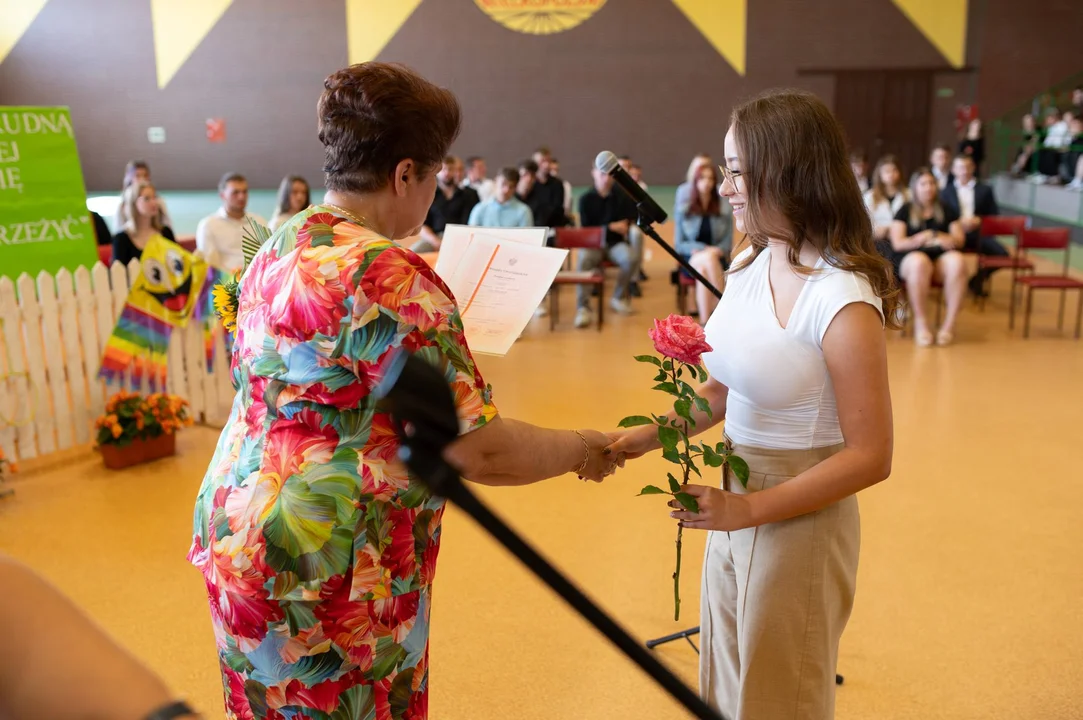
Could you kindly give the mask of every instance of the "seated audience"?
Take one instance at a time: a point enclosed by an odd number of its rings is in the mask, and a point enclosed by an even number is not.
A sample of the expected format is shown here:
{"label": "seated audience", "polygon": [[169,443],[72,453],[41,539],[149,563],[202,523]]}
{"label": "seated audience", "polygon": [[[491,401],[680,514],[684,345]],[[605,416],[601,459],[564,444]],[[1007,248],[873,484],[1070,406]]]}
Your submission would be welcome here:
{"label": "seated audience", "polygon": [[[977,180],[974,173],[974,162],[970,156],[958,155],[952,165],[954,182],[941,192],[941,200],[947,210],[959,218],[959,223],[965,235],[965,243],[963,249],[985,255],[1009,256],[1009,251],[994,237],[981,237],[980,232],[982,217],[998,215],[999,211],[992,187]],[[986,288],[987,282],[993,271],[986,269],[974,275],[969,282],[969,290],[979,297],[987,294]]]}
{"label": "seated audience", "polygon": [[[592,169],[593,187],[579,198],[579,213],[583,227],[606,227],[606,248],[604,252],[596,250],[579,250],[578,271],[590,271],[599,268],[604,258],[616,264],[619,270],[610,306],[616,313],[627,314],[632,312],[629,300],[629,288],[635,267],[632,247],[628,237],[636,215],[635,207],[625,193],[616,190],[612,176],[597,169]],[[582,284],[578,289],[577,303],[578,308],[574,323],[577,328],[587,328],[592,323],[592,313],[590,309],[590,289]]]}
{"label": "seated audience", "polygon": [[479,156],[472,156],[467,159],[465,168],[466,176],[462,183],[462,187],[468,187],[476,192],[479,198],[479,202],[483,202],[492,197],[495,187],[494,180],[487,178],[487,165],[485,159]]}
{"label": "seated audience", "polygon": [[420,233],[421,237],[411,248],[414,252],[421,253],[432,252],[439,249],[446,225],[451,224],[466,225],[471,212],[479,202],[479,196],[472,188],[459,186],[463,176],[461,160],[453,156],[448,156],[444,160],[440,170],[437,175],[437,186],[434,199]]}
{"label": "seated audience", "polygon": [[1028,112],[1022,117],[1021,126],[1022,142],[1012,166],[1011,173],[1017,176],[1023,175],[1030,164],[1038,145],[1039,136],[1034,116]]}
{"label": "seated audience", "polygon": [[553,175],[551,171],[551,163],[552,155],[549,149],[544,146],[535,151],[532,159],[537,166],[532,193],[541,197],[535,204],[529,202],[535,217],[535,221],[539,226],[556,227],[561,227],[568,224],[564,211],[565,200],[564,195],[565,191],[563,181]]}
{"label": "seated audience", "polygon": [[[113,228],[118,231],[122,229],[127,221],[126,206],[123,200],[123,194],[132,183],[148,182],[152,179],[148,164],[140,160],[132,160],[126,166],[121,192],[122,196],[113,219]],[[172,227],[172,223],[163,198],[158,198],[160,216],[159,220],[162,226]]]}
{"label": "seated audience", "polygon": [[1032,178],[1039,181],[1058,178],[1063,160],[1064,153],[1071,143],[1071,128],[1070,123],[1074,113],[1069,111],[1062,114],[1055,108],[1051,107],[1046,112],[1044,134],[1041,147],[1038,151],[1038,160],[1037,177]]}
{"label": "seated audience", "polygon": [[533,227],[534,223],[532,212],[529,207],[514,195],[519,181],[519,172],[514,168],[509,167],[501,170],[496,179],[493,196],[477,204],[470,213],[468,224],[472,226],[503,228],[521,227]]}
{"label": "seated audience", "polygon": [[281,182],[277,197],[276,210],[270,222],[269,229],[273,231],[277,230],[279,226],[306,208],[311,204],[310,187],[306,180],[299,176],[288,176]]}
{"label": "seated audience", "polygon": [[114,261],[126,265],[133,259],[141,258],[143,250],[150,239],[156,235],[160,235],[171,241],[176,241],[171,227],[161,225],[161,216],[158,205],[159,201],[154,186],[148,181],[132,183],[125,192],[123,198],[126,221],[124,225],[112,238],[112,253]]}
{"label": "seated audience", "polygon": [[564,203],[563,208],[565,217],[569,219],[570,223],[574,213],[574,202],[573,189],[571,183],[563,179],[559,172],[560,168],[560,162],[555,158],[550,159],[550,174],[554,177],[560,179],[562,183],[564,192]]}
{"label": "seated audience", "polygon": [[676,190],[674,207],[685,205],[691,202],[694,191],[693,185],[687,178],[693,178],[698,177],[700,167],[705,165],[714,166],[711,156],[706,154],[699,154],[693,158],[686,173],[686,179]]}
{"label": "seated audience", "polygon": [[[732,220],[723,210],[729,203],[723,203],[718,192],[721,182],[719,171],[712,165],[699,166],[697,176],[689,179],[695,190],[690,203],[674,208],[674,249],[687,259],[694,268],[717,289],[721,291],[724,287],[724,272],[729,266],[729,257],[732,246]],[[695,292],[700,323],[705,325],[718,303],[718,299],[704,284],[697,282]]]}
{"label": "seated audience", "polygon": [[[628,238],[633,250],[634,266],[632,280],[630,287],[630,296],[635,297],[642,297],[642,292],[639,283],[648,279],[642,268],[644,251],[643,233],[633,221]],[[632,167],[636,167],[629,155],[618,156],[618,164],[631,176]],[[625,193],[623,189],[618,187],[618,192]],[[643,183],[639,183],[642,188],[646,189]],[[638,220],[638,211],[636,217]]]}
{"label": "seated audience", "polygon": [[628,172],[630,176],[645,192],[649,192],[649,187],[642,178],[642,170],[641,166],[635,163],[631,163],[628,168]]}
{"label": "seated audience", "polygon": [[974,173],[975,177],[980,176],[985,158],[985,144],[983,130],[983,122],[979,119],[975,118],[968,123],[965,137],[958,144],[958,154],[969,156],[974,162],[975,169]]}
{"label": "seated audience", "polygon": [[242,245],[243,237],[252,224],[266,225],[266,221],[260,216],[246,211],[248,198],[248,186],[246,178],[239,173],[232,172],[224,174],[218,185],[222,206],[213,214],[202,219],[197,227],[196,246],[210,266],[228,273],[234,273],[243,269],[244,259]]}
{"label": "seated audience", "polygon": [[913,173],[910,185],[911,201],[902,206],[896,215],[891,232],[891,240],[898,274],[905,283],[914,322],[914,339],[919,347],[929,347],[935,339],[929,327],[926,305],[934,276],[940,279],[943,285],[947,308],[944,320],[935,337],[937,345],[948,345],[954,340],[954,326],[966,293],[966,266],[960,250],[964,241],[964,233],[956,215],[941,203],[935,176],[925,167]]}
{"label": "seated audience", "polygon": [[931,151],[930,158],[930,169],[937,181],[938,188],[942,190],[954,181],[951,171],[952,156],[950,146],[941,144],[937,146]]}
{"label": "seated audience", "polygon": [[1061,167],[1061,178],[1067,182],[1070,189],[1081,189],[1079,169],[1083,154],[1083,117],[1074,116],[1069,123],[1071,138],[1069,146],[1065,149]]}
{"label": "seated audience", "polygon": [[890,232],[896,215],[904,204],[909,201],[909,193],[902,181],[902,175],[895,155],[884,155],[877,163],[872,176],[872,187],[864,193],[864,200],[872,221],[875,241],[878,249],[883,256],[890,260],[895,256],[891,248]]}
{"label": "seated audience", "polygon": [[856,149],[851,152],[850,159],[852,170],[862,193],[866,192],[870,187],[870,181],[868,177],[868,161],[864,150]]}

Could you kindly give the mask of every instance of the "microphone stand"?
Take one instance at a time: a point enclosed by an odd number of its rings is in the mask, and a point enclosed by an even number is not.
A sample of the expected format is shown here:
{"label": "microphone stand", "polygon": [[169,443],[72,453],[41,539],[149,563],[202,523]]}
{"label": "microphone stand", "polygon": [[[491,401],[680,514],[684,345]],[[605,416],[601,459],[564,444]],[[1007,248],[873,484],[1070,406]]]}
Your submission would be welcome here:
{"label": "microphone stand", "polygon": [[402,444],[399,455],[408,468],[436,495],[452,501],[468,514],[604,636],[617,647],[695,717],[701,720],[725,720],[674,675],[591,600],[499,518],[465,486],[458,471],[443,459],[442,451],[458,434],[455,408],[444,378],[428,363],[404,352],[391,359],[384,380],[375,392],[392,414]]}
{"label": "microphone stand", "polygon": [[701,283],[720,300],[722,296],[721,291],[715,287],[705,278],[683,257],[670,245],[660,237],[653,227],[651,217],[645,212],[642,202],[637,206],[637,225],[643,233],[651,238],[671,256],[681,267],[687,273],[697,281]]}

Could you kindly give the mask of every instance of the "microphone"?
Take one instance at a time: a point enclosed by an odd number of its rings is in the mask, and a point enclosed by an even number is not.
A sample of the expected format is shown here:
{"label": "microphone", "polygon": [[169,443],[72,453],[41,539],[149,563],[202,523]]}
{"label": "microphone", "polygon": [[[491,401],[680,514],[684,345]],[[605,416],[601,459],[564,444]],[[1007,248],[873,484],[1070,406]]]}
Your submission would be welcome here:
{"label": "microphone", "polygon": [[597,157],[595,163],[596,169],[612,176],[616,183],[630,196],[637,206],[640,212],[649,223],[664,223],[668,217],[666,213],[655,201],[620,165],[617,157],[611,151],[603,151]]}

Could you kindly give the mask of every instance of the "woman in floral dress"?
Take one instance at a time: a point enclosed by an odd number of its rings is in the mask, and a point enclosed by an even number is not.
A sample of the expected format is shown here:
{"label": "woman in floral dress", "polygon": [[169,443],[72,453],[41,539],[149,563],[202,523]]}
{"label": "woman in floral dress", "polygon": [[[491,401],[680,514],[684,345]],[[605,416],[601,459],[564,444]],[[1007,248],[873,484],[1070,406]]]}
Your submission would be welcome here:
{"label": "woman in floral dress", "polygon": [[500,417],[464,339],[459,310],[445,284],[419,257],[394,242],[416,234],[435,195],[435,173],[460,127],[460,110],[453,95],[400,66],[366,62],[329,76],[318,109],[328,191],[324,201],[287,221],[260,250],[241,280],[232,373],[237,396],[197,498],[190,560],[205,576],[230,719],[422,720],[427,717],[430,594],[439,546],[444,500],[433,497],[397,460],[398,440],[388,416],[377,411],[372,395],[385,354],[402,347],[441,369],[456,400],[463,435],[447,454],[468,479],[490,484],[524,484],[572,472],[597,481],[613,470],[605,435],[596,432],[548,430]]}

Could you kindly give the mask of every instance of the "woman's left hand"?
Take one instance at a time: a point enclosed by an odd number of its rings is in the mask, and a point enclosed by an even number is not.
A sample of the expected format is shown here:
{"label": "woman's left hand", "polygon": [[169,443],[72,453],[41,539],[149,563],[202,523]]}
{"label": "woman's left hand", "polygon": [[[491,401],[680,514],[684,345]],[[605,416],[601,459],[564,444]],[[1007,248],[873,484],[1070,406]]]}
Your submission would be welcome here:
{"label": "woman's left hand", "polygon": [[753,526],[749,496],[732,493],[718,488],[700,485],[688,484],[683,487],[682,491],[696,498],[699,508],[699,513],[693,513],[686,510],[674,499],[668,505],[676,510],[670,514],[673,518],[679,520],[682,528],[723,531],[733,531]]}

